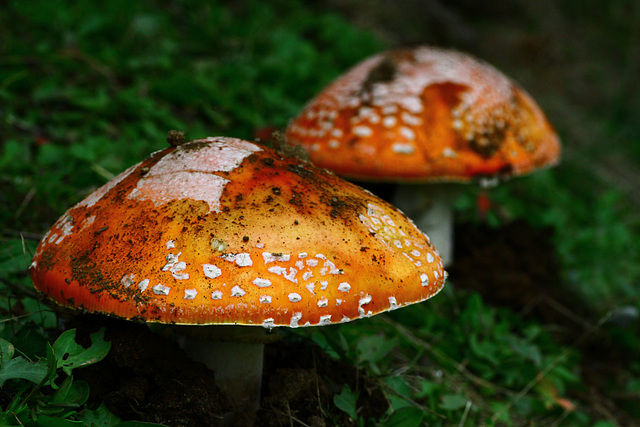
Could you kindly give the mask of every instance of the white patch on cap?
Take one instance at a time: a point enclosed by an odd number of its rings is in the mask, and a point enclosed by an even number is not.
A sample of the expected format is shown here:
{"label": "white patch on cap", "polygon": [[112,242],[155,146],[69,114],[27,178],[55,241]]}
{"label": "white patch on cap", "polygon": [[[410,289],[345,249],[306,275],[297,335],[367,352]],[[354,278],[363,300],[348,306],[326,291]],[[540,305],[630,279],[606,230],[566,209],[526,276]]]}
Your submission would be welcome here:
{"label": "white patch on cap", "polygon": [[435,259],[431,253],[427,253],[427,261],[430,263],[434,262]]}
{"label": "white patch on cap", "polygon": [[283,274],[283,277],[292,282],[297,284],[299,282],[298,281],[295,277],[298,271],[298,270],[290,266],[289,273],[285,274]]}
{"label": "white patch on cap", "polygon": [[321,290],[326,290],[328,286],[328,281],[322,281],[320,282],[321,286]]}
{"label": "white patch on cap", "polygon": [[185,289],[184,292],[184,299],[188,300],[192,300],[196,297],[198,293],[196,289]]}
{"label": "white patch on cap", "polygon": [[266,264],[277,261],[281,261],[285,262],[290,260],[290,255],[288,254],[277,253],[263,252],[263,254],[262,254],[265,264]]}
{"label": "white patch on cap", "polygon": [[237,254],[227,253],[219,257],[231,262],[235,262],[238,266],[242,267],[254,265],[253,264],[251,257],[249,253],[239,253]]}
{"label": "white patch on cap", "polygon": [[[231,138],[218,137],[194,141],[179,146],[173,151],[166,154],[139,179],[135,188],[129,193],[128,198],[141,201],[150,200],[156,207],[178,199],[191,199],[207,203],[210,211],[220,212],[220,199],[224,189],[229,180],[216,175],[216,172],[234,171],[243,161],[247,157],[253,153],[262,150],[257,145],[237,139]],[[209,144],[198,146],[194,144],[208,142]]]}
{"label": "white patch on cap", "polygon": [[302,313],[300,312],[296,312],[292,315],[290,323],[290,327],[297,327],[299,326],[298,323],[301,319],[302,317]]}
{"label": "white patch on cap", "polygon": [[272,301],[272,297],[268,295],[261,295],[259,298],[260,303],[271,303]]}
{"label": "white patch on cap", "polygon": [[383,126],[387,128],[391,128],[395,126],[397,122],[397,121],[396,117],[392,116],[384,116],[382,122]]}
{"label": "white patch on cap", "polygon": [[255,278],[252,283],[261,288],[268,287],[272,285],[272,283],[269,279]]}
{"label": "white patch on cap", "polygon": [[361,307],[370,303],[372,299],[371,295],[367,294],[359,300],[358,307],[359,317],[363,317],[366,315],[371,315],[371,311],[365,314],[365,310]]}
{"label": "white patch on cap", "polygon": [[245,295],[247,293],[243,289],[236,285],[231,290],[231,296],[234,297],[241,297]]}
{"label": "white patch on cap", "polygon": [[298,258],[302,259],[307,257],[309,255],[305,252],[302,252],[298,254]]}
{"label": "white patch on cap", "polygon": [[369,137],[373,135],[373,133],[372,129],[367,126],[359,125],[361,126],[354,126],[352,130],[354,134],[360,137]]}
{"label": "white patch on cap", "polygon": [[37,261],[34,260],[30,265],[29,269],[35,269],[37,266]]}
{"label": "white patch on cap", "polygon": [[273,329],[275,326],[274,319],[272,318],[268,318],[263,321],[262,326],[267,329]]}
{"label": "white patch on cap", "polygon": [[168,295],[170,291],[171,288],[163,285],[161,284],[156,284],[158,285],[153,286],[152,290],[154,294],[159,295]]}
{"label": "white patch on cap", "polygon": [[395,297],[392,296],[388,298],[389,302],[390,305],[389,310],[394,310],[398,308],[399,307],[397,301]]}
{"label": "white patch on cap", "polygon": [[150,280],[148,279],[144,279],[138,283],[138,287],[141,292],[144,292],[147,288],[149,284]]}
{"label": "white patch on cap", "polygon": [[442,152],[443,157],[452,158],[456,158],[457,156],[456,152],[452,149],[450,147],[446,147]]}
{"label": "white patch on cap", "polygon": [[318,265],[319,261],[316,259],[307,259],[306,262],[307,266],[312,267],[316,267]]}
{"label": "white patch on cap", "polygon": [[315,283],[313,282],[311,283],[310,283],[305,286],[308,291],[313,295],[315,295],[314,289],[315,287]]}
{"label": "white patch on cap", "polygon": [[313,273],[311,271],[308,271],[304,272],[302,277],[304,281],[306,281],[313,277]]}
{"label": "white patch on cap", "polygon": [[337,140],[333,139],[328,141],[328,146],[333,149],[335,149],[339,148],[340,144]]}
{"label": "white patch on cap", "polygon": [[166,244],[166,249],[169,250],[175,248],[175,241],[173,240],[169,240]]}
{"label": "white patch on cap", "polygon": [[391,148],[394,153],[403,154],[411,154],[415,152],[415,148],[413,144],[409,143],[394,143]]}
{"label": "white patch on cap", "polygon": [[290,293],[288,296],[289,300],[292,302],[299,302],[302,298],[300,294],[296,293]]}
{"label": "white patch on cap", "polygon": [[219,277],[222,273],[221,269],[214,265],[210,264],[203,264],[202,266],[204,275],[208,278],[214,279],[215,278]]}
{"label": "white patch on cap", "polygon": [[91,193],[84,199],[75,206],[81,207],[79,206],[91,207],[96,203],[106,194],[114,187],[118,184],[123,180],[141,164],[139,163],[130,167],[116,176],[101,187]]}
{"label": "white patch on cap", "polygon": [[421,254],[418,250],[414,249],[412,250],[411,250],[410,254],[414,256],[414,257],[418,257],[422,255]]}
{"label": "white patch on cap", "polygon": [[327,307],[329,302],[327,298],[321,298],[317,303],[318,307]]}
{"label": "white patch on cap", "polygon": [[346,282],[343,282],[339,284],[338,289],[339,291],[344,292],[349,292],[351,288],[350,284]]}
{"label": "white patch on cap", "polygon": [[222,295],[222,291],[218,290],[212,292],[211,297],[214,300],[218,300],[222,299],[223,293]]}
{"label": "white patch on cap", "polygon": [[131,274],[123,276],[121,280],[121,284],[126,288],[130,287],[134,283],[133,279],[135,278],[135,274],[131,273]]}
{"label": "white patch on cap", "polygon": [[320,320],[318,324],[319,325],[326,325],[331,324],[331,315],[330,314],[326,315],[320,316]]}
{"label": "white patch on cap", "polygon": [[280,275],[286,273],[286,268],[278,266],[273,266],[268,268],[268,271],[275,274]]}
{"label": "white patch on cap", "polygon": [[351,319],[345,315],[344,314],[340,322],[343,323],[349,322]]}
{"label": "white patch on cap", "polygon": [[264,243],[256,243],[256,247],[259,248],[264,248],[265,244],[264,246]]}
{"label": "white patch on cap", "polygon": [[336,306],[338,306],[342,304],[343,300],[341,299],[336,299]]}
{"label": "white patch on cap", "polygon": [[429,284],[429,278],[427,274],[426,273],[422,273],[420,276],[421,284],[423,286],[428,286]]}

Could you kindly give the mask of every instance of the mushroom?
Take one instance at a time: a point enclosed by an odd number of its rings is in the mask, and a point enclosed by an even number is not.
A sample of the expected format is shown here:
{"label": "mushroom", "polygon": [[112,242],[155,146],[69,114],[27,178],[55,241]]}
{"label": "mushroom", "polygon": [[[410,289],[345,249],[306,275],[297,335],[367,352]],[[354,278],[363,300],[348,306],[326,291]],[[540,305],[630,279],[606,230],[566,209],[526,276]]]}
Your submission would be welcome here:
{"label": "mushroom", "polygon": [[249,142],[231,138],[213,137],[187,142],[157,152],[128,169],[72,207],[48,231],[37,248],[30,270],[36,288],[60,305],[133,320],[184,325],[209,325],[205,327],[183,326],[180,332],[186,335],[185,349],[216,372],[218,384],[238,405],[236,425],[249,420],[258,408],[264,342],[269,340],[268,331],[276,327],[320,326],[351,321],[429,299],[443,287],[446,274],[439,256],[427,237],[394,207],[366,191],[304,161]]}
{"label": "mushroom", "polygon": [[289,143],[303,146],[309,151],[311,161],[344,177],[374,182],[421,183],[423,185],[399,186],[393,202],[416,222],[430,237],[439,250],[446,265],[451,261],[452,215],[452,183],[477,181],[485,185],[558,163],[560,150],[559,139],[539,107],[522,88],[490,65],[462,53],[430,47],[418,47],[381,53],[365,60],[333,82],[305,107],[289,124],[285,134]]}

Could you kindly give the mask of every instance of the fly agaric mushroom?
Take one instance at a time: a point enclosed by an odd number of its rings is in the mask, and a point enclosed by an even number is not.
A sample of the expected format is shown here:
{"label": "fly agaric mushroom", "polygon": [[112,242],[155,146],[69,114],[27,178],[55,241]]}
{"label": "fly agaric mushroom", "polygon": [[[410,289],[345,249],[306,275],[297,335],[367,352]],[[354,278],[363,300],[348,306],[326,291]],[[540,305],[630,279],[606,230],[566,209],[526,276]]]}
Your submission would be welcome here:
{"label": "fly agaric mushroom", "polygon": [[526,174],[538,168],[555,164],[559,160],[560,144],[557,135],[538,106],[522,88],[490,65],[462,53],[429,47],[419,47],[385,52],[366,59],[331,84],[306,106],[287,128],[286,137],[289,143],[303,146],[309,151],[311,161],[344,177],[373,182],[432,183],[418,187],[400,186],[393,201],[427,233],[439,250],[446,265],[451,259],[452,222],[450,185],[437,183],[478,181],[485,185],[513,176]]}
{"label": "fly agaric mushroom", "polygon": [[[79,308],[126,319],[186,325],[218,325],[191,329],[226,336],[213,342],[200,342],[196,332],[187,338],[187,351],[216,371],[219,384],[239,405],[239,412],[254,413],[259,402],[263,341],[267,331],[278,326],[294,327],[328,325],[366,317],[430,298],[442,288],[445,278],[442,261],[426,236],[395,208],[366,191],[308,163],[246,141],[221,137],[192,141],[154,153],[142,162],[134,165],[69,209],[44,236],[36,251],[30,271],[36,288],[62,306]],[[228,342],[238,330],[253,332],[254,339]]]}

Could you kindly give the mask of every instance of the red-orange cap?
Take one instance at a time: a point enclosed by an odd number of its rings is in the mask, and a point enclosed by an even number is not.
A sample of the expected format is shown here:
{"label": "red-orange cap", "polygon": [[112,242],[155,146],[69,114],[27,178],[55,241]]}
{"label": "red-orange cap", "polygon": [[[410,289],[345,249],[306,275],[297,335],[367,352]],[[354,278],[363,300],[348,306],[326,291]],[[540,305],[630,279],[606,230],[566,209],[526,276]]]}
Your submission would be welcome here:
{"label": "red-orange cap", "polygon": [[400,211],[362,189],[299,159],[286,157],[265,147],[237,139],[219,137],[193,141],[157,152],[139,164],[134,165],[69,209],[44,236],[33,259],[31,274],[36,288],[60,304],[130,319],[183,324],[233,324],[273,326],[302,326],[338,323],[371,315],[430,298],[442,288],[445,278],[442,261],[428,239]]}
{"label": "red-orange cap", "polygon": [[365,180],[390,181],[469,181],[476,177],[507,177],[529,173],[537,168],[554,164],[559,161],[560,145],[557,135],[538,106],[524,90],[490,65],[462,53],[427,47],[383,52],[362,62],[336,80],[307,105],[300,115],[290,122],[285,135],[289,143],[303,146],[309,153],[313,162],[343,176]]}

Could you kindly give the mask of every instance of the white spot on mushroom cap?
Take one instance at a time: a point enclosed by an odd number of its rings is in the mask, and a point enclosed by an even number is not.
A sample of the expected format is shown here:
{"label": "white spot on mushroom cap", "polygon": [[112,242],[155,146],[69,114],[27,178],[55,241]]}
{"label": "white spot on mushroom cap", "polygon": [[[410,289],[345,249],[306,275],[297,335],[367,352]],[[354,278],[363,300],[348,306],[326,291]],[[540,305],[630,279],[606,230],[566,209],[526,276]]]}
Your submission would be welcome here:
{"label": "white spot on mushroom cap", "polygon": [[218,290],[212,292],[211,297],[214,300],[218,300],[222,299],[223,294],[222,291]]}
{"label": "white spot on mushroom cap", "polygon": [[161,284],[156,284],[158,285],[153,286],[152,290],[154,294],[159,295],[168,295],[171,289],[170,287],[165,286]]}
{"label": "white spot on mushroom cap", "polygon": [[432,254],[431,253],[427,253],[427,260],[429,263],[433,263],[435,259],[434,258]]}
{"label": "white spot on mushroom cap", "polygon": [[210,264],[203,264],[202,266],[205,277],[213,279],[219,277],[222,273],[221,269],[214,265]]}
{"label": "white spot on mushroom cap", "polygon": [[426,273],[422,273],[420,276],[421,284],[423,286],[428,286],[429,284],[429,278],[427,274]]}
{"label": "white spot on mushroom cap", "polygon": [[184,299],[188,300],[192,300],[197,296],[198,292],[196,289],[185,289],[184,292]]}
{"label": "white spot on mushroom cap", "polygon": [[292,302],[299,302],[302,298],[300,294],[296,293],[291,293],[288,295],[288,299]]}
{"label": "white spot on mushroom cap", "polygon": [[245,291],[237,285],[231,289],[231,296],[234,297],[241,297],[245,295],[246,293],[246,291]]}
{"label": "white spot on mushroom cap", "polygon": [[327,307],[329,302],[327,298],[321,298],[317,303],[318,307]]}
{"label": "white spot on mushroom cap", "polygon": [[390,305],[389,310],[394,310],[398,308],[399,306],[395,297],[392,296],[388,298],[389,302]]}
{"label": "white spot on mushroom cap", "polygon": [[[231,138],[218,137],[194,141],[177,147],[174,151],[167,154],[151,167],[147,173],[139,179],[135,188],[129,193],[128,198],[141,201],[150,200],[156,207],[177,199],[191,199],[206,202],[210,211],[220,212],[220,198],[228,180],[215,174],[215,172],[232,171],[238,167],[246,157],[257,151],[263,151],[257,145],[244,141]],[[208,142],[212,143],[195,149],[193,143]]]}
{"label": "white spot on mushroom cap", "polygon": [[302,317],[302,312],[294,312],[294,313],[291,318],[290,323],[290,327],[297,327],[299,326],[298,323],[301,319]]}
{"label": "white spot on mushroom cap", "polygon": [[331,324],[331,314],[326,315],[320,316],[320,319],[318,325],[326,325]]}
{"label": "white spot on mushroom cap", "polygon": [[271,286],[272,284],[272,282],[270,280],[261,278],[255,278],[252,283],[259,287],[263,287],[262,288]]}
{"label": "white spot on mushroom cap", "polygon": [[290,260],[290,254],[274,253],[267,252],[263,252],[263,254],[262,254],[265,264],[266,264],[277,261],[281,261],[285,262]]}
{"label": "white spot on mushroom cap", "polygon": [[412,154],[415,152],[415,148],[413,144],[409,143],[401,143],[395,142],[397,143],[393,143],[391,148],[394,153],[403,154]]}
{"label": "white spot on mushroom cap", "polygon": [[131,273],[131,274],[123,276],[121,280],[121,284],[126,288],[127,288],[134,284],[134,282],[135,274]]}
{"label": "white spot on mushroom cap", "polygon": [[339,291],[344,292],[349,292],[351,288],[350,284],[346,282],[343,282],[339,284],[338,289]]}
{"label": "white spot on mushroom cap", "polygon": [[278,266],[273,266],[268,268],[268,271],[275,274],[280,275],[281,275],[287,272],[286,268]]}
{"label": "white spot on mushroom cap", "polygon": [[275,326],[275,322],[273,318],[268,318],[264,320],[262,326],[265,328],[270,330],[274,328]]}
{"label": "white spot on mushroom cap", "polygon": [[220,256],[222,258],[226,260],[231,262],[235,262],[238,266],[242,267],[254,265],[252,259],[249,253],[239,253],[237,254],[227,253]]}
{"label": "white spot on mushroom cap", "polygon": [[361,126],[354,126],[352,129],[354,134],[360,137],[369,137],[373,135],[373,132],[371,128],[367,126],[359,125]]}
{"label": "white spot on mushroom cap", "polygon": [[260,303],[271,303],[272,301],[272,297],[268,295],[261,295],[259,298]]}
{"label": "white spot on mushroom cap", "polygon": [[175,242],[174,240],[170,240],[166,242],[166,249],[169,250],[175,248]]}
{"label": "white spot on mushroom cap", "polygon": [[150,280],[148,279],[144,279],[138,283],[138,287],[141,292],[144,292],[147,288],[150,282]]}

